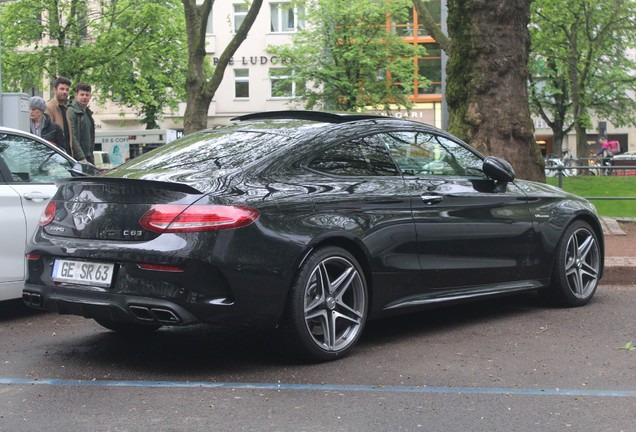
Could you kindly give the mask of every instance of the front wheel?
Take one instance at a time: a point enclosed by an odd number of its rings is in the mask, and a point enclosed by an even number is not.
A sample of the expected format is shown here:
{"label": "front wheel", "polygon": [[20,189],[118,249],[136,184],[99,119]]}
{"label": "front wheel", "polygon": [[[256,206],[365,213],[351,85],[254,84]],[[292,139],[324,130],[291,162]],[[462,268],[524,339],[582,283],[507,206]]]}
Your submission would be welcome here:
{"label": "front wheel", "polygon": [[555,263],[550,286],[544,293],[551,303],[561,306],[573,307],[585,305],[592,299],[598,285],[601,272],[602,260],[599,243],[596,234],[588,223],[581,221],[577,221],[570,225],[566,230],[558,245],[555,258]]}
{"label": "front wheel", "polygon": [[355,258],[344,249],[337,247],[325,247],[311,253],[299,270],[290,293],[287,321],[287,329],[297,353],[308,359],[322,361],[333,360],[346,355],[358,340],[363,330],[367,316],[367,288],[364,275]]}
{"label": "front wheel", "polygon": [[579,174],[578,169],[574,167],[576,167],[578,163],[576,160],[572,159],[567,159],[564,163],[565,168],[564,173],[565,176],[575,176]]}

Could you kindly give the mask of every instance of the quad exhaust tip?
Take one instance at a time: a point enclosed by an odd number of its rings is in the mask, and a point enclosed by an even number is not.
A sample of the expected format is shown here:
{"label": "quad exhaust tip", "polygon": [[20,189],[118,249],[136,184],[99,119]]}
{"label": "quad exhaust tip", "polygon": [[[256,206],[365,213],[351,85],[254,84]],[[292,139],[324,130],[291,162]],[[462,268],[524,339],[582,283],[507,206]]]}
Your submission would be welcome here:
{"label": "quad exhaust tip", "polygon": [[169,309],[134,305],[129,306],[129,311],[139,320],[147,322],[156,322],[168,324],[177,324],[181,322],[181,320],[176,313]]}
{"label": "quad exhaust tip", "polygon": [[23,291],[22,297],[25,304],[29,306],[37,308],[41,308],[42,306],[42,302],[41,295],[38,293],[33,292]]}

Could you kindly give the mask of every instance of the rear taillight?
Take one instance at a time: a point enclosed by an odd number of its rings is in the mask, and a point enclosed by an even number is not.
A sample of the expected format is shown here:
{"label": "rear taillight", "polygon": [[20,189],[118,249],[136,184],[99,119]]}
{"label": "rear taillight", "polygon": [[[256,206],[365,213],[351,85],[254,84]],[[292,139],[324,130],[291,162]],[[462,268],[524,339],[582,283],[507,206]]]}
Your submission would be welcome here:
{"label": "rear taillight", "polygon": [[237,228],[249,225],[259,217],[259,212],[253,208],[241,206],[220,206],[194,205],[189,207],[185,205],[153,205],[141,218],[139,222],[142,227],[149,231],[160,233],[183,232],[195,232]]}
{"label": "rear taillight", "polygon": [[164,272],[181,273],[185,270],[181,267],[164,265],[152,264],[137,264],[138,267],[143,270]]}
{"label": "rear taillight", "polygon": [[54,219],[55,214],[56,210],[57,201],[51,200],[47,205],[41,215],[39,221],[39,226],[45,226],[51,223]]}

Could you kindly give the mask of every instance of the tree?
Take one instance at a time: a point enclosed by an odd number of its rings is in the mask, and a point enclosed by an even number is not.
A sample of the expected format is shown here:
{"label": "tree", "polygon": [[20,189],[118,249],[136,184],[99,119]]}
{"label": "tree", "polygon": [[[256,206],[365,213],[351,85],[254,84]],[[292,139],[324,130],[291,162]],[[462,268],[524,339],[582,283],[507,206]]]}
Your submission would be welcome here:
{"label": "tree", "polygon": [[370,107],[388,110],[392,106],[411,107],[407,96],[413,93],[414,78],[419,78],[421,85],[426,85],[426,80],[420,77],[412,59],[418,54],[423,55],[422,48],[404,42],[402,38],[387,29],[387,16],[395,22],[405,22],[412,7],[410,0],[394,0],[390,2],[380,2],[372,0],[318,0],[303,2],[307,22],[312,24],[294,34],[292,45],[269,46],[268,51],[282,59],[284,74],[305,88],[298,96],[308,109],[320,106],[341,111],[352,111]]}
{"label": "tree", "polygon": [[[527,27],[529,23],[531,0],[448,0],[448,26],[450,50],[447,71],[446,99],[449,110],[449,131],[463,139],[483,153],[504,157],[513,165],[519,177],[533,180],[544,181],[543,160],[534,137],[534,129],[529,109],[527,83],[527,65],[530,41]],[[426,9],[426,3],[421,0],[412,0],[418,10]]]}
{"label": "tree", "polygon": [[20,91],[27,89],[40,89],[45,79],[53,80],[56,76],[68,76],[73,82],[88,81],[100,90],[97,94],[98,98],[106,97],[117,100],[138,110],[149,126],[155,126],[165,105],[174,107],[182,97],[184,69],[183,44],[184,25],[181,16],[178,0],[121,0],[101,1],[98,5],[87,0],[19,0],[0,4],[0,30],[2,41],[3,90]]}
{"label": "tree", "polygon": [[[148,129],[157,129],[166,109],[176,111],[180,102],[185,99],[185,80],[187,68],[187,56],[185,32],[185,21],[180,0],[130,1],[127,7],[119,0],[120,11],[118,17],[119,25],[115,28],[107,28],[97,32],[95,43],[100,47],[110,47],[109,54],[114,47],[125,54],[113,56],[110,62],[90,69],[87,74],[87,81],[97,83],[101,94],[121,104],[135,109]],[[136,38],[126,45],[129,34],[137,34]]]}
{"label": "tree", "polygon": [[561,136],[574,127],[577,137],[577,155],[587,156],[586,129],[591,127],[590,112],[594,113],[601,118],[610,120],[615,126],[636,125],[636,102],[633,94],[636,78],[632,73],[636,68],[636,62],[630,60],[626,54],[628,49],[636,47],[636,3],[632,0],[576,0],[565,2],[561,0],[536,0],[533,6],[533,74],[531,82],[532,100],[534,108],[555,131],[555,152],[561,152]]}
{"label": "tree", "polygon": [[[563,68],[558,65],[554,57],[550,56],[546,58],[541,57],[534,51],[532,55],[533,59],[529,65],[529,85],[531,110],[540,116],[553,131],[553,154],[562,155],[562,143],[565,136],[571,131],[574,126],[571,114],[571,100],[569,93],[567,77]],[[538,40],[533,37],[533,41]]]}
{"label": "tree", "polygon": [[209,64],[210,60],[205,48],[205,37],[207,20],[213,7],[214,0],[205,0],[198,6],[196,0],[182,0],[184,6],[186,25],[188,52],[188,63],[186,85],[187,103],[184,118],[184,130],[186,134],[207,128],[207,113],[212,99],[222,80],[226,68],[233,55],[245,39],[259,12],[262,4],[262,0],[252,0],[246,15],[242,23],[234,36],[219,58],[214,68]]}

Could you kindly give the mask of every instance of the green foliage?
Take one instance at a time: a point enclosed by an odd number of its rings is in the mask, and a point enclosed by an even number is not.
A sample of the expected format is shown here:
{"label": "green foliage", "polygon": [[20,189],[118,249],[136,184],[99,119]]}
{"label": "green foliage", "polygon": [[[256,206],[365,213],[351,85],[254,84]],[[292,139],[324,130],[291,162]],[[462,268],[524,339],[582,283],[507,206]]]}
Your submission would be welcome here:
{"label": "green foliage", "polygon": [[[535,0],[532,5],[532,24],[530,28],[532,43],[530,63],[530,92],[533,111],[541,115],[555,131],[568,131],[576,120],[586,128],[592,127],[589,112],[593,112],[600,118],[610,120],[615,126],[636,125],[636,102],[633,98],[633,91],[636,81],[633,71],[636,67],[636,63],[626,55],[628,48],[636,48],[636,3],[632,0]],[[577,112],[572,111],[576,106],[580,106]]]}
{"label": "green foliage", "polygon": [[412,9],[411,0],[397,0],[389,2],[369,0],[360,0],[353,2],[346,0],[318,0],[297,3],[304,6],[306,22],[311,23],[307,29],[301,30],[294,35],[292,45],[269,46],[268,51],[281,58],[285,76],[290,76],[289,80],[306,86],[300,98],[308,109],[318,106],[341,111],[353,111],[365,107],[388,109],[392,104],[409,107],[408,95],[412,94],[414,80],[417,76],[423,86],[428,81],[419,75],[412,59],[416,55],[423,55],[421,48],[404,42],[395,32],[387,31],[387,17],[391,16],[394,22],[406,22]]}
{"label": "green foliage", "polygon": [[137,110],[147,127],[156,127],[165,107],[174,108],[183,97],[183,87],[187,57],[183,8],[179,0],[127,0],[92,2],[85,0],[19,0],[0,4],[0,32],[2,40],[3,91],[21,91],[42,88],[45,79],[53,80],[56,76],[67,76],[75,83],[81,81],[89,82],[97,89],[99,98],[113,100]]}
{"label": "green foliage", "polygon": [[616,348],[619,349],[629,351],[631,351],[636,350],[636,348],[631,340],[624,345],[624,346]]}

